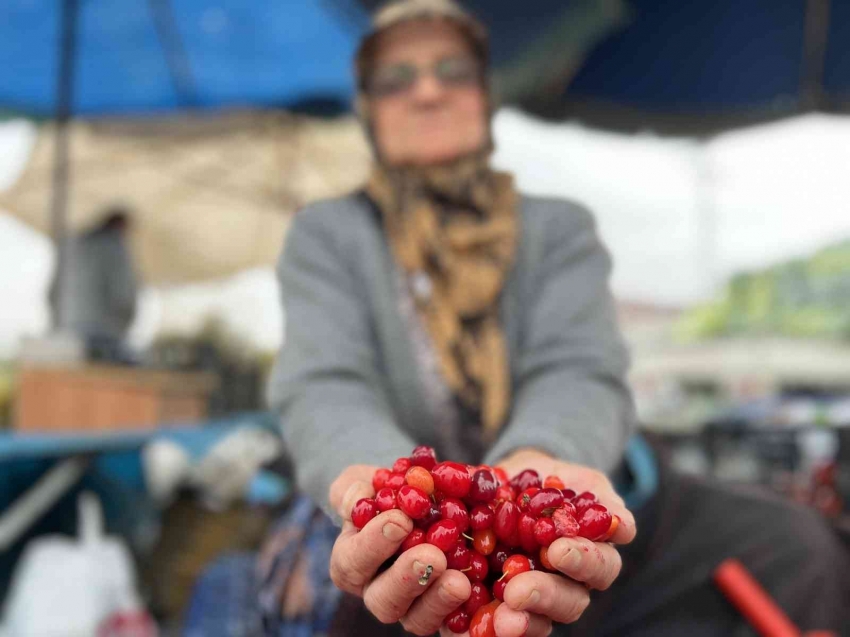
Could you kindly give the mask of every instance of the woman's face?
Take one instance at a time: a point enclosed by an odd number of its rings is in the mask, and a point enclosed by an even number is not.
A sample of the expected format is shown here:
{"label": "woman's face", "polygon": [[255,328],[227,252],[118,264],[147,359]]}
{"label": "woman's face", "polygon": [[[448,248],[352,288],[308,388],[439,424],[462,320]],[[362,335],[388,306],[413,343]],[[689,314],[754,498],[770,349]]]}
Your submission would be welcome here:
{"label": "woman's face", "polygon": [[482,149],[487,141],[489,112],[488,102],[483,86],[483,72],[466,39],[452,23],[432,21],[415,21],[394,26],[379,38],[367,84],[373,133],[383,161],[391,165],[429,165],[443,163]]}

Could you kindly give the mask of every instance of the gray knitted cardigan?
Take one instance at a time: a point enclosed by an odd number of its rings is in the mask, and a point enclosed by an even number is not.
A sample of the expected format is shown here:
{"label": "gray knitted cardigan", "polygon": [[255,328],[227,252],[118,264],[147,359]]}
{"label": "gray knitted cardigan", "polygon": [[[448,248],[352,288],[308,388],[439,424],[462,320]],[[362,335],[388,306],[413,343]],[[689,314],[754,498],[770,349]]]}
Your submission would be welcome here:
{"label": "gray knitted cardigan", "polygon": [[[298,214],[290,230],[278,269],[285,315],[284,342],[269,383],[269,403],[280,414],[283,436],[295,463],[298,485],[327,511],[329,484],[352,463],[388,466],[399,456],[407,456],[416,444],[440,445],[431,407],[428,403],[407,322],[400,311],[397,268],[382,232],[379,216],[365,195],[359,193],[310,205]],[[625,380],[629,359],[620,335],[608,283],[611,262],[596,233],[593,218],[583,207],[562,200],[523,196],[520,200],[521,233],[515,264],[503,291],[500,308],[509,350],[513,397],[511,414],[498,439],[485,454],[484,462],[493,463],[517,448],[536,447],[554,456],[609,471],[619,462],[635,421],[632,399]]]}

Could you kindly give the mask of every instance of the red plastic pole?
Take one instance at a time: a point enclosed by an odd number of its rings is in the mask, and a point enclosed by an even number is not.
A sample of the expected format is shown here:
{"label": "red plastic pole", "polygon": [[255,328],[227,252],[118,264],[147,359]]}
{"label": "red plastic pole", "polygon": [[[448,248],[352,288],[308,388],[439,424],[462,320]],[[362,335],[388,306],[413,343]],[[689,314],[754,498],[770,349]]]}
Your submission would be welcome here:
{"label": "red plastic pole", "polygon": [[715,583],[731,603],[735,605],[750,624],[763,637],[800,637],[801,632],[739,561],[734,559],[727,559],[714,572]]}

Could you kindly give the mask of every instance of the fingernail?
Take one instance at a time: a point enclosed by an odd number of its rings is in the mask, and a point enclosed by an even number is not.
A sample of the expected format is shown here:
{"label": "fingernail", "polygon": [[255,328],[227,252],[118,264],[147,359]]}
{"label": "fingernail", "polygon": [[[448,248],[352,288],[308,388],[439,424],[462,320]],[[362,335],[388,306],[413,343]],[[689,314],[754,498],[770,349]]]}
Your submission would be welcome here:
{"label": "fingernail", "polygon": [[561,557],[557,564],[558,570],[575,572],[574,571],[578,570],[582,560],[581,551],[574,548],[571,548]]}
{"label": "fingernail", "polygon": [[407,537],[408,533],[405,529],[394,523],[389,522],[383,526],[382,533],[385,538],[393,542],[399,542],[403,540]]}
{"label": "fingernail", "polygon": [[452,592],[449,588],[445,586],[440,586],[438,594],[441,600],[446,603],[455,603],[463,600],[459,600],[456,594]]}
{"label": "fingernail", "polygon": [[517,610],[522,610],[530,606],[534,605],[538,603],[540,599],[539,591],[535,589],[517,606]]}

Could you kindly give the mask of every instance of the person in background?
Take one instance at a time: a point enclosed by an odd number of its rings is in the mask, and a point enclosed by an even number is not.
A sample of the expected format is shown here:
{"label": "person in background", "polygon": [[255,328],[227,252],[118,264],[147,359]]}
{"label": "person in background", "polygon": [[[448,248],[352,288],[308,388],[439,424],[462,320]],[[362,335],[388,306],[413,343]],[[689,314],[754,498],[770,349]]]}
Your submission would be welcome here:
{"label": "person in background", "polygon": [[69,239],[70,270],[63,275],[65,288],[59,299],[58,273],[54,278],[50,291],[50,301],[55,317],[58,310],[63,323],[60,327],[77,335],[85,341],[88,358],[94,360],[121,363],[130,362],[125,345],[128,330],[135,316],[138,284],[128,243],[131,224],[130,211],[120,207],[112,207],[104,212],[102,219],[95,227]]}
{"label": "person in background", "polygon": [[[338,625],[342,635],[433,634],[471,591],[465,574],[447,568],[444,554],[425,544],[406,551],[387,571],[380,570],[413,527],[402,511],[385,511],[356,533],[349,516],[356,500],[372,495],[371,474],[422,443],[436,447],[440,459],[502,466],[512,475],[525,467],[560,476],[569,487],[592,490],[622,521],[611,544],[562,538],[549,549],[550,560],[567,578],[533,571],[511,580],[495,620],[499,637],[557,635],[733,635],[744,622],[711,585],[711,570],[727,556],[739,556],[763,580],[803,627],[837,629],[849,591],[844,574],[829,570],[847,561],[817,517],[779,503],[751,498],[676,476],[634,433],[636,418],[626,379],[628,361],[608,285],[611,263],[588,210],[572,202],[519,194],[510,175],[493,170],[487,39],[482,26],[450,0],[402,0],[380,11],[357,56],[358,110],[374,152],[374,169],[363,191],[310,206],[295,218],[278,268],[287,321],[284,342],[269,387],[270,402],[280,414],[283,436],[294,459],[298,485],[343,527],[330,553],[330,577],[348,596],[341,606],[351,612]],[[426,564],[434,567],[426,588],[413,577]],[[799,602],[808,587],[817,588],[817,600]],[[591,590],[610,590],[591,603]]]}

